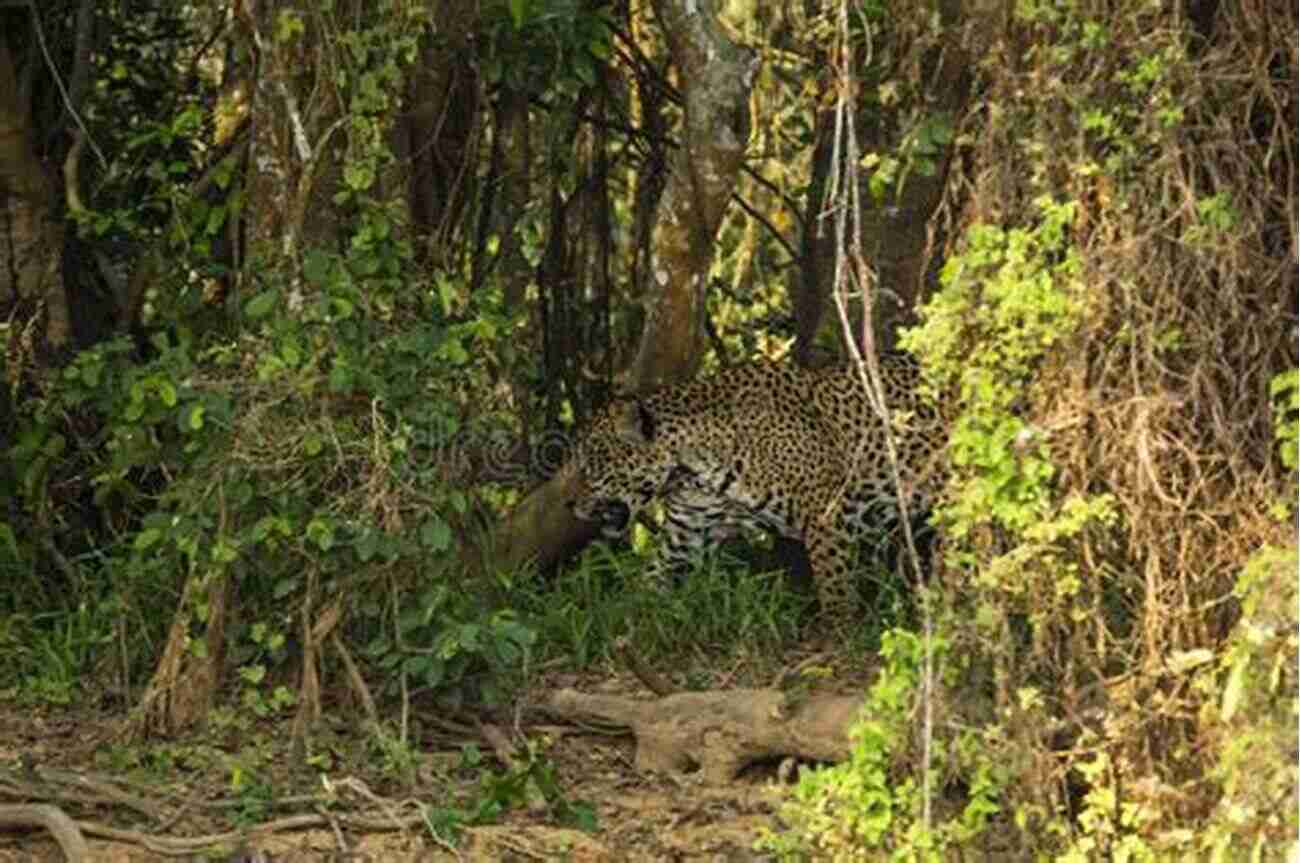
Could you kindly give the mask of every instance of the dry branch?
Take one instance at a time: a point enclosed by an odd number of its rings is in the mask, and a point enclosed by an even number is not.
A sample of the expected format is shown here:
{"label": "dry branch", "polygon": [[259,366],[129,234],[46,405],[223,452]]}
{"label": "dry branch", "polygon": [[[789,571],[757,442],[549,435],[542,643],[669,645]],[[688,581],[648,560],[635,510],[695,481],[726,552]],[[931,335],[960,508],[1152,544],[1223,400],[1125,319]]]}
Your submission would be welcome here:
{"label": "dry branch", "polygon": [[[238,829],[187,836],[171,836],[161,834],[189,809],[230,809],[237,801],[186,801],[172,816],[163,816],[172,799],[149,800],[116,787],[120,780],[84,775],[69,771],[38,768],[23,777],[0,769],[0,796],[23,800],[42,799],[82,808],[126,807],[147,817],[158,826],[149,831],[123,828],[83,818],[75,820],[56,804],[0,804],[0,831],[12,828],[44,827],[52,832],[69,860],[79,863],[89,859],[85,836],[133,844],[163,856],[187,857],[221,847],[240,847],[273,834],[316,828],[344,828],[356,832],[385,832],[417,828],[425,822],[423,811],[410,811],[410,805],[371,794],[360,782],[347,778],[333,783],[333,792],[323,795],[302,795],[280,799],[278,805],[315,808],[317,812],[290,814]],[[353,791],[364,799],[359,806],[349,809],[342,807],[341,791]]]}
{"label": "dry branch", "polygon": [[51,805],[0,805],[0,830],[30,827],[43,827],[52,833],[69,863],[81,863],[90,859],[87,845],[81,831],[76,823],[59,808]]}
{"label": "dry branch", "polygon": [[859,695],[820,694],[798,700],[775,689],[738,689],[721,692],[680,693],[650,701],[586,694],[566,688],[555,693],[546,705],[550,711],[571,721],[601,721],[630,727],[637,739],[636,765],[639,770],[684,773],[698,769],[709,782],[723,782],[732,779],[748,764],[787,756],[816,761],[840,761],[848,756],[850,749],[849,730],[858,717],[864,699]]}

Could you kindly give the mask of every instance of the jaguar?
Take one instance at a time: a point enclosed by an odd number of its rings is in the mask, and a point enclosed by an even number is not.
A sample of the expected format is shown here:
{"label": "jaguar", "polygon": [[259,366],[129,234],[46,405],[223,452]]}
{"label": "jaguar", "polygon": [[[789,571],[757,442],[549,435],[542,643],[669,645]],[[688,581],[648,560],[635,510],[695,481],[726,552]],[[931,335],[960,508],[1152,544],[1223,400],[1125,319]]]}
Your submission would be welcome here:
{"label": "jaguar", "polygon": [[878,363],[894,436],[901,483],[896,485],[879,412],[872,407],[856,368],[807,369],[783,362],[762,361],[729,367],[714,375],[668,386],[640,398],[617,399],[598,414],[576,444],[565,468],[569,508],[578,519],[594,524],[610,540],[623,536],[635,518],[657,500],[663,508],[665,538],[651,571],[657,583],[685,570],[700,552],[756,528],[800,541],[806,548],[822,616],[835,623],[851,622],[857,603],[852,570],[857,541],[884,509],[914,513],[923,507],[939,481],[944,437],[938,414],[918,395],[919,369],[907,355],[886,355]]}

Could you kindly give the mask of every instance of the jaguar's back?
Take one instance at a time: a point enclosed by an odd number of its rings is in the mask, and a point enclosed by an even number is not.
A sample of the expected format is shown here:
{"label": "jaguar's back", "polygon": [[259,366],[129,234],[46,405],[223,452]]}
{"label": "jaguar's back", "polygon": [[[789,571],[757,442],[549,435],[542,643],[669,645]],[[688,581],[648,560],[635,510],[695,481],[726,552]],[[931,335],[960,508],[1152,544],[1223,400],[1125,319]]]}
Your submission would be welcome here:
{"label": "jaguar's back", "polygon": [[[617,402],[601,414],[578,444],[568,469],[578,473],[578,491],[571,505],[578,518],[599,522],[610,535],[622,532],[636,513],[657,498],[664,505],[668,537],[659,571],[682,567],[696,551],[754,525],[806,543],[824,614],[844,620],[854,608],[849,562],[855,539],[877,504],[896,503],[895,485],[878,412],[871,407],[855,371],[846,368],[812,371],[785,364],[759,362],[727,369],[713,376],[665,388],[639,400]],[[894,421],[899,464],[909,498],[933,485],[943,442],[941,425],[916,394],[917,371],[913,361],[900,357],[881,360],[886,399]]]}

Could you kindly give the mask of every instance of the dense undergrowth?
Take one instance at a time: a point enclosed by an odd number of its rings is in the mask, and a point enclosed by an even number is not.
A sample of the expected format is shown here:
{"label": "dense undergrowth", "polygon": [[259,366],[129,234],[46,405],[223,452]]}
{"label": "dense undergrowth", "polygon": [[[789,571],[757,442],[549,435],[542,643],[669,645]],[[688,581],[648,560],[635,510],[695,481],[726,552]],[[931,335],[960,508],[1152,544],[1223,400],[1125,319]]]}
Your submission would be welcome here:
{"label": "dense undergrowth", "polygon": [[[1019,3],[994,55],[978,71],[991,108],[964,117],[957,130],[965,164],[947,207],[951,234],[939,287],[902,343],[922,359],[937,399],[951,412],[950,479],[935,516],[944,538],[942,576],[927,597],[937,635],[928,641],[907,630],[886,634],[885,669],[868,698],[852,761],[805,777],[787,810],[794,833],[769,837],[767,845],[794,859],[949,860],[967,850],[1022,860],[1279,860],[1296,848],[1297,718],[1296,382],[1294,337],[1280,313],[1295,276],[1277,231],[1294,223],[1272,151],[1296,146],[1277,95],[1295,71],[1282,51],[1247,54],[1244,45],[1261,35],[1243,22],[1206,44],[1187,21],[1174,26],[1161,8],[1136,4],[1123,11]],[[926,692],[920,670],[927,650],[939,671],[935,691]],[[1231,128],[1239,150],[1218,151],[1211,131]],[[1269,26],[1294,29],[1281,13]]]}
{"label": "dense undergrowth", "polygon": [[[951,418],[949,485],[933,516],[941,536],[925,598],[935,637],[921,636],[921,605],[887,575],[853,651],[879,649],[883,670],[869,693],[852,760],[806,776],[790,797],[787,832],[764,841],[790,859],[949,860],[963,853],[1056,860],[1279,859],[1296,832],[1296,451],[1300,389],[1283,296],[1294,289],[1294,214],[1285,189],[1294,176],[1293,54],[1246,49],[1296,30],[1286,13],[1255,21],[1226,7],[1212,41],[1151,3],[1113,9],[1020,2],[973,70],[983,100],[963,118],[917,117],[958,153],[936,222],[946,246],[940,284],[903,344],[924,362],[935,397]],[[755,679],[771,679],[779,652],[810,636],[808,596],[724,556],[665,597],[638,588],[639,553],[596,547],[550,577],[477,565],[478,548],[515,497],[563,458],[557,439],[532,440],[533,461],[518,459],[520,392],[540,379],[536,362],[518,347],[529,324],[491,278],[471,293],[471,273],[417,257],[399,206],[375,197],[373,169],[345,181],[346,242],[307,247],[299,265],[259,247],[259,281],[227,300],[216,326],[190,272],[173,272],[143,335],[100,342],[46,376],[10,374],[25,409],[11,418],[0,475],[0,639],[0,693],[24,703],[71,703],[95,690],[119,693],[142,735],[171,730],[178,719],[296,718],[295,735],[320,716],[324,687],[344,689],[371,720],[378,757],[408,770],[410,741],[382,719],[418,703],[500,710],[543,665],[600,669],[629,631],[646,657],[680,669],[683,686],[709,686],[716,657],[743,657]],[[387,144],[361,126],[348,132],[359,161],[388,165]],[[497,788],[496,801],[547,775],[541,756]],[[393,106],[376,93],[354,113],[377,126]],[[195,226],[213,223],[213,207],[176,193]],[[904,183],[910,150],[876,155]],[[445,814],[449,826],[481,817],[470,804]],[[206,249],[180,243],[176,253],[201,263]],[[926,656],[938,669],[936,689],[924,689]],[[189,686],[207,674],[221,686]]]}

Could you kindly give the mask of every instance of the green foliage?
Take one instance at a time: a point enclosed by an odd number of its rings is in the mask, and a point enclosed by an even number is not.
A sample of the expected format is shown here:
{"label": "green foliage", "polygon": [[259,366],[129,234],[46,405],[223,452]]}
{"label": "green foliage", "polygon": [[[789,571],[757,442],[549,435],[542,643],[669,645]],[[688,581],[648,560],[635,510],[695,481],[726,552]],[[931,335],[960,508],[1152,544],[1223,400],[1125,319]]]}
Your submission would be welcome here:
{"label": "green foliage", "polygon": [[[1036,203],[1040,218],[1033,227],[1008,229],[977,223],[967,231],[961,253],[948,258],[941,274],[941,290],[926,304],[924,324],[902,335],[901,346],[924,358],[932,386],[954,398],[960,407],[952,427],[949,452],[955,476],[940,514],[948,536],[960,543],[986,524],[1015,533],[1033,532],[1035,541],[1077,534],[1090,520],[1107,518],[1104,499],[1069,502],[1049,525],[1054,505],[1051,492],[1054,470],[1043,434],[1018,415],[1017,406],[1042,357],[1057,344],[1070,342],[1083,314],[1079,256],[1070,241],[1068,228],[1075,216],[1075,205],[1042,198]],[[967,566],[974,563],[973,551],[956,550],[953,559]]]}
{"label": "green foliage", "polygon": [[[250,289],[214,314],[187,271],[212,273],[212,243],[243,204],[233,164],[218,163],[214,176],[219,195],[197,198],[189,188],[189,154],[205,120],[194,106],[137,129],[134,145],[151,155],[150,189],[139,208],[158,217],[150,223],[118,210],[87,213],[96,230],[149,233],[165,222],[179,263],[150,294],[144,322],[155,327],[144,346],[120,337],[77,354],[20,417],[3,457],[0,485],[35,532],[10,523],[0,533],[0,564],[24,571],[44,553],[38,541],[81,531],[59,495],[90,476],[90,517],[108,524],[112,542],[76,574],[87,579],[95,608],[130,608],[141,627],[129,636],[131,656],[149,664],[182,595],[191,598],[178,619],[188,625],[190,651],[203,653],[214,600],[235,585],[239,612],[226,631],[242,704],[256,715],[277,714],[295,701],[278,674],[301,650],[299,617],[342,612],[384,670],[399,670],[419,687],[457,690],[465,681],[476,697],[500,698],[498,676],[523,666],[533,636],[490,587],[472,600],[447,564],[465,538],[475,502],[463,464],[515,421],[501,409],[483,409],[498,345],[508,341],[517,322],[503,311],[500,291],[488,286],[470,298],[458,273],[420,273],[400,203],[376,196],[376,178],[393,164],[386,133],[420,34],[420,22],[377,17],[375,27],[329,31],[343,49],[332,82],[347,103],[345,182],[335,197],[345,241],[307,246],[296,260],[281,260],[278,250],[250,250]],[[277,21],[277,41],[302,39],[302,20],[288,12]],[[45,677],[76,677],[63,654]],[[424,578],[414,601],[404,595],[408,584],[430,570],[441,574]]]}
{"label": "green foliage", "polygon": [[1270,395],[1274,401],[1274,430],[1279,450],[1280,459],[1284,467],[1293,472],[1300,466],[1300,393],[1300,370],[1292,369],[1277,375],[1270,384]]}
{"label": "green foliage", "polygon": [[[849,760],[834,767],[805,771],[781,813],[791,828],[782,834],[764,833],[758,847],[775,852],[782,860],[884,860],[935,863],[949,859],[954,851],[982,834],[1000,809],[998,799],[1011,774],[977,729],[963,729],[948,745],[935,740],[929,764],[914,764],[921,754],[914,740],[926,645],[923,636],[899,628],[883,634],[880,655],[884,664],[852,731],[854,743]],[[922,769],[930,774],[931,783],[939,788],[944,777],[960,777],[965,783],[964,798],[946,818],[938,818],[928,828],[923,819],[924,785],[916,780]],[[947,642],[936,638],[929,648],[932,661],[940,666],[949,650]]]}
{"label": "green foliage", "polygon": [[534,91],[542,83],[572,87],[596,85],[598,71],[610,56],[614,26],[606,11],[571,0],[507,0],[503,2],[486,4],[483,10],[486,28],[492,35],[492,49],[487,55],[484,70],[489,81],[504,84],[515,90]]}
{"label": "green foliage", "polygon": [[1207,830],[1195,838],[1203,854],[1214,863],[1243,859],[1258,860],[1279,858],[1288,842],[1293,849],[1300,823],[1296,794],[1300,776],[1294,756],[1300,712],[1300,673],[1297,666],[1300,624],[1296,576],[1300,561],[1295,543],[1287,547],[1268,546],[1255,553],[1243,569],[1233,592],[1241,603],[1241,614],[1216,662],[1205,665],[1196,682],[1210,697],[1201,720],[1214,731],[1218,756],[1212,775],[1223,791]]}
{"label": "green foliage", "polygon": [[[1022,658],[1027,646],[1049,644],[1070,622],[1095,616],[1103,591],[1087,580],[1076,549],[1080,539],[1115,523],[1114,501],[1107,495],[1060,494],[1047,436],[1022,415],[1033,380],[1075,341],[1087,315],[1079,252],[1070,233],[1077,214],[1075,205],[1040,197],[1035,203],[1035,219],[1023,228],[971,225],[941,272],[941,287],[924,309],[923,324],[904,334],[901,344],[922,358],[928,380],[952,410],[949,481],[935,515],[945,535],[944,551],[950,574],[963,589],[943,598],[963,670],[991,667],[1004,679],[1014,669],[1020,693],[1015,713],[1024,712],[1029,723],[1046,721],[1045,704],[1025,672],[1036,667]],[[1003,725],[991,724],[982,730],[938,734],[953,752],[965,753],[974,766],[970,788],[980,790],[981,816],[1005,807],[1031,757],[1006,741]],[[1029,843],[1041,848],[1070,828],[1052,817],[1029,819],[1030,806],[1016,793],[1015,820],[1026,831],[1031,823],[1044,832]],[[954,849],[978,833],[968,827],[938,834],[920,848],[929,854],[941,837]],[[901,825],[892,825],[887,840],[907,849]],[[980,765],[997,766],[996,773],[980,772]]]}
{"label": "green foliage", "polygon": [[[367,651],[389,675],[388,692],[395,692],[401,679],[418,689],[447,690],[459,697],[471,695],[489,705],[500,706],[506,693],[504,688],[528,662],[536,636],[534,629],[521,621],[513,610],[488,611],[477,607],[477,598],[451,589],[447,581],[437,580],[426,590],[407,600],[396,616],[393,639],[383,633],[369,644]],[[469,691],[456,687],[463,684],[473,687]]]}
{"label": "green foliage", "polygon": [[925,114],[918,119],[913,128],[902,134],[899,143],[892,151],[885,153],[869,152],[861,160],[861,166],[870,171],[868,186],[875,204],[879,207],[903,192],[908,176],[914,173],[923,177],[931,177],[935,175],[953,137],[952,118],[943,112]]}
{"label": "green foliage", "polygon": [[67,705],[75,702],[80,690],[80,680],[105,653],[114,636],[112,609],[108,603],[81,602],[74,609],[36,614],[0,613],[0,656],[5,656],[5,667],[0,679],[0,694],[19,701],[44,702]]}
{"label": "green foliage", "polygon": [[501,772],[482,767],[482,755],[476,746],[468,745],[462,749],[460,771],[477,772],[477,786],[471,793],[470,799],[458,805],[438,806],[425,811],[426,824],[431,833],[442,842],[457,844],[466,827],[495,823],[510,810],[527,806],[534,809],[543,808],[556,823],[590,832],[597,830],[596,810],[589,802],[568,800],[558,784],[554,766],[538,743],[530,740],[519,762]]}
{"label": "green foliage", "polygon": [[540,633],[540,648],[563,655],[580,668],[610,658],[616,642],[632,631],[639,653],[648,659],[680,656],[684,643],[709,648],[720,647],[762,653],[775,650],[797,637],[799,622],[811,604],[811,597],[800,596],[787,586],[781,573],[753,574],[743,562],[725,553],[706,558],[667,593],[648,583],[643,575],[649,558],[635,554],[619,554],[598,542],[552,585],[527,600],[526,606]]}

